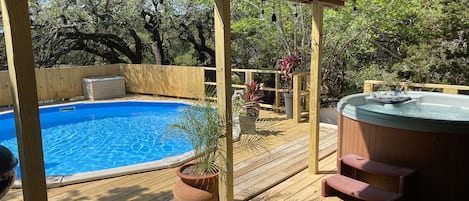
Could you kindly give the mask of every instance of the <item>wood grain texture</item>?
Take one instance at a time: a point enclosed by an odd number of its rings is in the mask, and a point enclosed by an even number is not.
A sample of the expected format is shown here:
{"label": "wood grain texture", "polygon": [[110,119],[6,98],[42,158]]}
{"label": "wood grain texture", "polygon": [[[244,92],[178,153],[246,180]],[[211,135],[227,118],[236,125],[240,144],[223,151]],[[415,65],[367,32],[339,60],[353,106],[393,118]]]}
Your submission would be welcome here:
{"label": "wood grain texture", "polygon": [[[216,88],[217,103],[219,116],[225,122],[232,122],[232,102],[231,98],[232,94],[231,67],[231,39],[230,0],[214,0],[214,21],[215,43],[216,81],[217,79]],[[225,125],[224,132],[228,134],[220,140],[219,146],[218,148],[222,156],[218,161],[220,170],[219,185],[219,197],[220,201],[229,201],[233,200],[233,152],[232,125],[228,123]]]}
{"label": "wood grain texture", "polygon": [[313,6],[312,32],[311,34],[312,38],[312,42],[311,47],[312,48],[311,59],[310,74],[311,72],[310,81],[310,98],[309,96],[310,104],[309,121],[311,125],[310,136],[309,155],[310,155],[308,164],[310,172],[314,174],[318,172],[319,144],[319,132],[320,110],[321,78],[320,74],[321,60],[321,52],[323,48],[322,40],[323,22],[323,5],[315,0],[312,4]]}
{"label": "wood grain texture", "polygon": [[[409,190],[411,195],[415,195],[415,200],[456,200],[457,198],[465,196],[464,186],[469,186],[469,171],[469,160],[467,156],[469,155],[469,133],[459,134],[442,133],[422,132],[379,126],[361,122],[339,115],[339,142],[340,140],[339,156],[345,155],[350,153],[357,154],[372,160],[393,165],[415,169],[417,173],[413,180]],[[370,183],[389,189],[395,189],[396,182],[388,178],[379,177],[367,174],[360,175]],[[425,192],[432,192],[431,194]]]}
{"label": "wood grain texture", "polygon": [[145,64],[127,64],[122,67],[122,74],[125,78],[126,82],[126,91],[130,93],[145,94],[150,94],[168,96],[186,98],[201,98],[205,96],[204,75],[204,67],[174,66],[153,65]]}
{"label": "wood grain texture", "polygon": [[8,68],[11,92],[14,104],[15,118],[19,157],[22,179],[24,200],[29,201],[47,201],[47,195],[45,181],[43,153],[42,148],[41,131],[39,119],[38,100],[36,88],[36,80],[34,70],[34,61],[28,9],[28,1],[24,0],[1,0],[1,7],[8,64]]}

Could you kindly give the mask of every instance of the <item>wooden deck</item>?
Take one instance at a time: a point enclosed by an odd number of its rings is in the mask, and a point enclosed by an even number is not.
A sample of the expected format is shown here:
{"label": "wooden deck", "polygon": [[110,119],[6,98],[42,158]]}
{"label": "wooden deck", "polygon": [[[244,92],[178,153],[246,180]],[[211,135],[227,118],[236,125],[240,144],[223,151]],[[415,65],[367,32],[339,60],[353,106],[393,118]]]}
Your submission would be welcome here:
{"label": "wooden deck", "polygon": [[[242,140],[234,143],[234,150],[235,200],[290,200],[294,201],[313,200],[334,200],[338,198],[321,198],[320,193],[320,187],[322,178],[335,174],[336,166],[336,153],[337,131],[331,126],[321,126],[320,137],[320,157],[324,159],[320,160],[320,174],[313,175],[306,171],[308,152],[307,148],[309,128],[309,123],[295,123],[291,120],[286,120],[284,115],[266,111],[261,111],[261,117],[267,121],[261,122],[258,135],[243,135]],[[48,189],[48,200],[66,200],[73,201],[94,200],[103,201],[114,200],[118,201],[135,200],[172,200],[172,190],[174,183],[179,180],[175,175],[175,168],[160,170],[83,183]],[[4,200],[23,200],[21,189],[13,189],[5,196]],[[256,141],[259,146],[248,146],[242,145],[249,141]]]}

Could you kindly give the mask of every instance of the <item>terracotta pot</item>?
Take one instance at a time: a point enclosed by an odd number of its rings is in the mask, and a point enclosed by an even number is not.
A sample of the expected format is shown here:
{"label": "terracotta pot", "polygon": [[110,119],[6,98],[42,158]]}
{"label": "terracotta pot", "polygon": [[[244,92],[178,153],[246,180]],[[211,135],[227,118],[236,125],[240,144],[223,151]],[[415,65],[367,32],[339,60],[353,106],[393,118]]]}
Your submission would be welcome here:
{"label": "terracotta pot", "polygon": [[187,175],[183,173],[185,169],[195,165],[191,163],[179,167],[176,171],[176,175],[181,178],[181,181],[177,182],[174,187],[173,192],[175,201],[218,201],[218,173],[210,175],[202,176],[197,176]]}
{"label": "terracotta pot", "polygon": [[206,201],[213,200],[213,194],[203,190],[198,189],[188,185],[181,181],[178,181],[174,186],[173,193],[174,201]]}

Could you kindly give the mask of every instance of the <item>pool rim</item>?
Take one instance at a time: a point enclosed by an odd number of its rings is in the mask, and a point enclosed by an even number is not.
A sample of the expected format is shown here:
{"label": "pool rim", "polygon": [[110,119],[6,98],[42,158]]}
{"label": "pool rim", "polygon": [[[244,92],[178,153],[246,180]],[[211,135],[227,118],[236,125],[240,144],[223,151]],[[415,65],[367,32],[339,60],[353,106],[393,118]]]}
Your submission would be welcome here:
{"label": "pool rim", "polygon": [[[469,129],[469,119],[466,121],[460,121],[414,117],[396,115],[396,114],[383,113],[362,109],[358,107],[363,104],[357,104],[357,99],[364,99],[370,95],[370,92],[366,93],[361,93],[349,95],[342,98],[337,105],[338,112],[343,115],[354,120],[361,121],[372,124],[387,127],[402,129],[436,133],[466,133]],[[440,98],[451,97],[458,99],[469,100],[469,96],[465,95],[445,94],[444,93],[430,92],[408,91],[407,93],[411,96],[429,96],[427,97],[439,96]],[[359,100],[358,102],[363,103]]]}
{"label": "pool rim", "polygon": [[[158,160],[136,164],[112,168],[79,173],[67,175],[60,175],[46,176],[46,184],[47,188],[53,188],[73,184],[110,178],[158,170],[172,168],[180,166],[194,159],[195,157],[194,151],[189,151],[176,156],[168,157]],[[165,103],[176,103],[188,105],[194,105],[194,103],[189,101],[180,101],[158,100],[149,100],[128,99],[124,100],[104,100],[90,101],[86,100],[80,101],[46,105],[40,106],[39,109],[57,107],[57,108],[80,104],[112,103],[121,102]],[[21,178],[17,178],[11,188],[22,188],[22,183]],[[0,112],[0,115],[14,112],[13,108]]]}

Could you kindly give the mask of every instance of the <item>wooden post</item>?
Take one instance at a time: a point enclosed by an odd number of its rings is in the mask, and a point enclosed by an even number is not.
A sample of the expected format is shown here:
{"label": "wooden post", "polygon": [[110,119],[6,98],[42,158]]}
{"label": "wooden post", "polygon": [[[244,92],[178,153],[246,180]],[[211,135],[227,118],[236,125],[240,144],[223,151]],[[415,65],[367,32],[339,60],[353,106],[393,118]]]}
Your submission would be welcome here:
{"label": "wooden post", "polygon": [[23,198],[26,201],[47,201],[47,195],[45,178],[41,132],[39,118],[38,103],[32,46],[32,42],[30,29],[28,4],[28,0],[1,0],[1,5],[3,21],[3,27],[7,52],[9,74],[15,113],[15,119],[20,163],[21,167]]}
{"label": "wooden post", "polygon": [[374,85],[371,81],[367,80],[364,81],[364,86],[363,91],[364,93],[373,92],[373,89]]}
{"label": "wooden post", "polygon": [[252,82],[253,80],[254,82],[254,72],[250,71],[246,72],[245,73],[245,83],[249,83],[248,84]]}
{"label": "wooden post", "polygon": [[301,80],[301,76],[300,74],[296,74],[294,75],[293,76],[293,118],[294,122],[299,123],[301,120]]}
{"label": "wooden post", "polygon": [[[220,116],[225,119],[222,120],[226,122],[232,122],[232,104],[231,97],[232,91],[231,84],[231,51],[230,42],[231,38],[230,21],[230,0],[215,0],[214,12],[215,34],[216,67],[217,95],[218,106],[222,114]],[[220,146],[220,150],[223,155],[220,160],[219,192],[219,199],[222,201],[232,201],[234,197],[233,182],[233,166],[232,125],[228,123],[226,125],[226,137],[222,138]]]}
{"label": "wooden post", "polygon": [[322,45],[322,40],[323,10],[323,4],[315,0],[312,4],[313,8],[312,31],[312,39],[311,70],[310,85],[311,83],[310,102],[310,110],[309,117],[311,128],[310,134],[309,151],[309,160],[308,162],[309,172],[315,174],[318,172],[319,152],[319,127],[320,95],[320,87],[321,81],[320,70]]}
{"label": "wooden post", "polygon": [[274,111],[276,112],[280,112],[280,110],[281,94],[279,90],[280,90],[280,73],[275,73],[275,94],[274,107]]}

